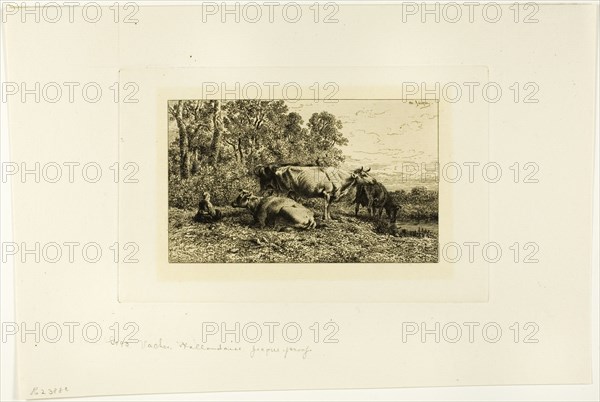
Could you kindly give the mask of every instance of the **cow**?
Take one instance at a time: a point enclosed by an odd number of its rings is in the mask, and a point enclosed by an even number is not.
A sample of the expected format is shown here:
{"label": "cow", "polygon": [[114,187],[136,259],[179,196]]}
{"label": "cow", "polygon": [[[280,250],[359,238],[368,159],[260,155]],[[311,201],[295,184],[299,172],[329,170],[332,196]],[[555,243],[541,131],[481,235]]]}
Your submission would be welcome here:
{"label": "cow", "polygon": [[367,184],[358,184],[356,192],[356,196],[354,201],[355,205],[355,216],[358,216],[360,206],[366,206],[370,216],[382,218],[384,208],[391,223],[395,222],[397,217],[397,213],[400,208],[395,202],[383,184],[382,184],[373,179],[373,183]]}
{"label": "cow", "polygon": [[325,198],[323,220],[331,219],[330,205],[348,193],[350,189],[359,183],[366,184],[373,182],[373,178],[368,174],[370,168],[366,170],[362,167],[351,172],[344,171],[333,167],[311,166],[281,165],[270,165],[266,166],[259,166],[254,170],[259,179],[261,194],[269,191],[282,193],[291,196],[310,198]]}
{"label": "cow", "polygon": [[255,223],[261,228],[274,225],[277,220],[282,221],[287,225],[300,229],[314,229],[316,225],[313,212],[302,205],[289,198],[273,196],[262,197],[256,196],[245,190],[240,190],[238,197],[232,202],[232,206],[238,208],[247,208],[253,215]]}

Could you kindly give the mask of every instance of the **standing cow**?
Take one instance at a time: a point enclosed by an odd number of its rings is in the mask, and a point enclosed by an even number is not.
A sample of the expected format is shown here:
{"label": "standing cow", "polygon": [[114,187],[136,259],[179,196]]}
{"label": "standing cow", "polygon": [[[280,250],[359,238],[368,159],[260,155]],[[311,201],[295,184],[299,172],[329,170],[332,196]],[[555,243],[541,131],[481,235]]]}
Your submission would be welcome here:
{"label": "standing cow", "polygon": [[309,198],[325,198],[323,220],[331,219],[330,210],[330,205],[348,193],[350,189],[358,184],[365,184],[372,183],[373,179],[368,173],[370,169],[359,168],[350,173],[333,167],[282,165],[271,165],[267,166],[259,166],[254,170],[259,179],[261,193],[270,190],[281,193]]}
{"label": "standing cow", "polygon": [[382,184],[373,179],[373,183],[363,184],[358,184],[356,192],[356,196],[354,201],[355,205],[355,216],[357,216],[361,205],[362,206],[366,207],[370,216],[382,218],[384,208],[392,224],[396,221],[397,213],[400,208],[395,202],[383,184]]}

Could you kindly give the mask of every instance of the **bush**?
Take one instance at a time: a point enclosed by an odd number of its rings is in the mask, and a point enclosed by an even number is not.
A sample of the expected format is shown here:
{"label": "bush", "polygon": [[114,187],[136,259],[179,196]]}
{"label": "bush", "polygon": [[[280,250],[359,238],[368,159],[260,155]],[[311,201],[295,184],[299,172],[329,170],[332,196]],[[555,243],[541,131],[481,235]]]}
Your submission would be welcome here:
{"label": "bush", "polygon": [[215,206],[220,206],[230,204],[237,196],[242,188],[256,193],[258,190],[258,184],[256,179],[244,172],[238,173],[228,169],[217,169],[205,167],[194,176],[188,179],[182,180],[173,175],[169,181],[169,206],[182,209],[196,209],[201,195],[204,191],[208,191],[211,195],[211,200]]}
{"label": "bush", "polygon": [[402,207],[399,211],[397,216],[399,220],[404,221],[431,222],[438,222],[438,191],[427,190],[425,187],[415,187],[409,192],[402,190],[389,193],[396,203]]}

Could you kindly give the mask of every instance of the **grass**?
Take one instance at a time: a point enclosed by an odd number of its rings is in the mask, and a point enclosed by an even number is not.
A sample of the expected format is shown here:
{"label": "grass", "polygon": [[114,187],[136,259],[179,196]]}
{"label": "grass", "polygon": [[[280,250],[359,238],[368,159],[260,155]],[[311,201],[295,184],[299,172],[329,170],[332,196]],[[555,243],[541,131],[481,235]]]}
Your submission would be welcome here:
{"label": "grass", "polygon": [[[383,263],[430,263],[438,261],[438,230],[437,223],[422,224],[398,221],[396,227],[371,219],[364,208],[356,218],[353,207],[344,203],[333,205],[334,220],[325,222],[317,220],[318,227],[314,230],[304,231],[290,230],[281,232],[279,227],[258,228],[253,226],[253,219],[249,211],[225,206],[220,208],[224,217],[218,222],[197,222],[193,220],[196,210],[169,208],[169,261],[173,263]],[[310,205],[313,211],[321,212],[322,202],[318,206]]]}

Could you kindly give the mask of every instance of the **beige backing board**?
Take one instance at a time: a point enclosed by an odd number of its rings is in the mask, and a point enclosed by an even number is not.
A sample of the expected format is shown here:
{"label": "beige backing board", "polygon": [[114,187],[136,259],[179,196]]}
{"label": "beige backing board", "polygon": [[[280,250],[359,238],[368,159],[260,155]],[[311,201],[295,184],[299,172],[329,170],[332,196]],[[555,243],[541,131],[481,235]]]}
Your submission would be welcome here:
{"label": "beige backing board", "polygon": [[[516,22],[510,5],[501,5],[502,17],[492,24],[476,13],[473,21],[425,21],[405,14],[401,5],[353,5],[338,3],[334,23],[315,22],[309,4],[301,7],[304,18],[294,24],[276,16],[273,22],[223,21],[197,6],[142,6],[135,10],[137,23],[115,22],[109,8],[96,24],[83,20],[38,23],[12,16],[2,25],[7,58],[7,81],[27,84],[27,89],[53,82],[64,89],[61,100],[49,102],[54,93],[8,97],[11,157],[19,169],[40,167],[39,181],[34,174],[12,174],[14,238],[20,249],[12,257],[15,264],[16,321],[46,329],[39,337],[17,338],[17,379],[20,398],[217,391],[541,384],[586,384],[591,382],[590,290],[597,5],[538,5],[535,23]],[[337,82],[339,99],[403,99],[403,82],[454,84],[464,92],[455,102],[442,90],[432,95],[440,106],[439,162],[462,165],[463,179],[455,183],[440,179],[440,258],[437,264],[364,264],[309,266],[169,264],[166,255],[166,203],[164,166],[168,100],[202,99],[203,82],[295,82],[304,90],[316,83]],[[442,247],[454,241],[462,248],[462,258],[453,264],[443,258]],[[123,183],[123,164],[137,163],[139,183]],[[495,263],[484,260],[481,249],[493,242],[503,251]],[[503,173],[497,181],[484,180],[481,168],[495,162]],[[129,242],[138,244],[137,263],[123,264]],[[78,83],[71,103],[65,83]],[[63,335],[52,343],[53,327],[56,322]],[[52,181],[56,164],[63,168],[60,180]],[[72,342],[65,323],[76,323]],[[465,162],[476,167],[472,183]],[[471,257],[465,243],[479,243]],[[78,243],[71,260],[67,244]],[[63,257],[54,260],[57,243]],[[137,84],[134,95],[125,84]],[[131,94],[138,103],[123,102]],[[90,101],[99,86],[102,94]]]}

